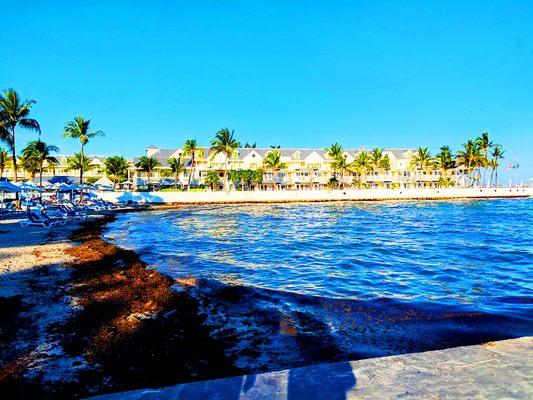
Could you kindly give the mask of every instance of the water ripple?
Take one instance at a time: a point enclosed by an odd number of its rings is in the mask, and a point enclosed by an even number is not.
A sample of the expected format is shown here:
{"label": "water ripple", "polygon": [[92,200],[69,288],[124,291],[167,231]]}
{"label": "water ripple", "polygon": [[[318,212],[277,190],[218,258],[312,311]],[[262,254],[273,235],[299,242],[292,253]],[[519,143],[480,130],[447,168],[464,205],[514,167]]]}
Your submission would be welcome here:
{"label": "water ripple", "polygon": [[[486,333],[532,334],[533,272],[533,200],[478,200],[471,201],[291,204],[188,207],[174,210],[120,215],[109,227],[109,235],[120,245],[139,251],[147,262],[174,276],[192,276],[209,283],[198,289],[198,296],[204,296],[219,306],[209,312],[220,317],[220,307],[225,310],[224,321],[232,321],[231,314],[247,328],[239,326],[240,338],[261,338],[269,344],[260,343],[262,351],[281,358],[278,351],[296,346],[293,339],[272,337],[272,318],[279,318],[286,329],[289,325],[306,337],[314,330],[314,341],[326,330],[337,351],[356,356],[389,354],[402,350],[399,339],[409,337],[410,347],[425,349],[423,342],[438,348],[459,333],[471,337],[475,335],[473,325],[444,324],[448,309],[454,315],[488,315],[500,324],[504,321],[515,321],[506,326],[482,327],[483,337],[493,337]],[[414,332],[401,331],[406,321],[396,325],[390,323],[399,309],[421,318],[425,338]],[[368,337],[378,333],[388,337],[389,346],[385,348]],[[229,334],[228,326],[223,326],[218,320],[219,331]],[[247,342],[237,352],[260,344]],[[439,309],[439,322],[431,325],[435,312]],[[240,303],[228,294],[234,291],[239,294]],[[364,311],[361,304],[366,304],[375,314]],[[260,325],[265,330],[262,336],[257,330]],[[330,348],[328,340],[319,344]],[[262,356],[266,363],[274,358]],[[345,306],[353,311],[338,311]],[[430,330],[435,336],[430,341]]]}

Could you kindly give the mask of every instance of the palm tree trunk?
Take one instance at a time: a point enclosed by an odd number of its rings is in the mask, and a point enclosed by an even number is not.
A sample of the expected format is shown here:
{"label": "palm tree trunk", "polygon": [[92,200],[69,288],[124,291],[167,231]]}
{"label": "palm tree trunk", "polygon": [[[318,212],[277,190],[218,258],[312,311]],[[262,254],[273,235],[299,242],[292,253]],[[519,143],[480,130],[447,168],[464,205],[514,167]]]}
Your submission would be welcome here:
{"label": "palm tree trunk", "polygon": [[82,143],[81,148],[81,150],[80,155],[81,153],[80,166],[80,185],[84,184],[83,183],[83,170],[84,152],[84,146]]}
{"label": "palm tree trunk", "polygon": [[227,154],[226,156],[225,164],[224,177],[224,189],[227,193],[228,189],[228,181],[227,177],[228,165],[228,160],[229,156]]}
{"label": "palm tree trunk", "polygon": [[187,191],[189,191],[192,177],[194,170],[194,164],[195,152],[193,151],[191,158],[191,166],[189,174],[187,187]]}
{"label": "palm tree trunk", "polygon": [[39,185],[42,189],[42,178],[43,170],[42,165],[41,165],[39,173]]}
{"label": "palm tree trunk", "polygon": [[[14,170],[14,179],[16,183],[18,179],[17,166],[16,154],[15,135],[15,127],[13,126],[11,130],[12,140],[12,149],[11,147],[12,153],[12,162]],[[17,195],[17,200],[18,198],[18,193]]]}

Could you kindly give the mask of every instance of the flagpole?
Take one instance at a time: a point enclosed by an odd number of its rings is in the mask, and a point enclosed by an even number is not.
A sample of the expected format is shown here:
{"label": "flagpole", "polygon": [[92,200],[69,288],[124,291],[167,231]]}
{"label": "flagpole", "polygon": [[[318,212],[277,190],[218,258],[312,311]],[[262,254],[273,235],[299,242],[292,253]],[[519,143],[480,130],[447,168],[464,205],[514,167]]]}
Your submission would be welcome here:
{"label": "flagpole", "polygon": [[518,187],[518,167],[521,165],[519,164],[518,163],[518,150],[514,155],[514,177],[515,187]]}

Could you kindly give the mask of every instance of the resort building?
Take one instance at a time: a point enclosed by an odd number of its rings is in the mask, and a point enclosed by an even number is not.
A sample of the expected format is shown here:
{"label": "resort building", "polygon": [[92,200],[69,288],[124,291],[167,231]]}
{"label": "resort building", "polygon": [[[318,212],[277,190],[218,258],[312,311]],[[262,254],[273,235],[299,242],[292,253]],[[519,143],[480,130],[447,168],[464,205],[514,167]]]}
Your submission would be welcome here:
{"label": "resort building", "polygon": [[[179,181],[186,184],[192,172],[191,182],[195,185],[202,185],[207,174],[214,172],[222,179],[226,165],[228,170],[261,170],[263,174],[262,182],[255,185],[256,189],[268,190],[283,189],[293,190],[324,189],[334,176],[342,187],[358,186],[384,188],[436,187],[439,180],[443,175],[442,171],[436,168],[418,169],[412,166],[412,159],[417,149],[384,149],[382,155],[390,160],[386,168],[380,168],[369,165],[356,171],[351,170],[339,171],[334,168],[334,161],[325,149],[283,148],[237,148],[228,160],[223,153],[214,154],[208,147],[198,148],[195,154],[194,166],[192,166],[192,157],[186,154],[182,148],[162,149],[152,145],[146,151],[146,156],[157,159],[161,165],[150,173],[141,171],[133,166],[140,160],[138,158],[133,160],[132,175],[133,181],[139,185],[158,182],[172,177],[168,161],[171,157],[178,159],[185,164],[185,171],[179,175]],[[263,162],[268,153],[280,151],[280,160],[284,167],[277,170],[265,168]],[[346,149],[343,153],[348,164],[352,164],[361,152],[371,153],[369,149]],[[464,184],[464,177],[460,168],[446,171],[446,175],[457,185]]]}
{"label": "resort building", "polygon": [[[361,152],[371,153],[369,149],[347,149],[342,151],[347,163],[353,166],[344,170],[335,169],[334,161],[329,155],[327,149],[285,148],[237,148],[229,159],[222,153],[214,154],[207,146],[196,149],[193,166],[191,157],[182,148],[162,149],[151,145],[146,151],[146,156],[157,160],[160,165],[150,172],[143,171],[137,167],[140,158],[129,159],[126,181],[118,187],[130,189],[137,187],[158,186],[170,186],[176,184],[168,160],[175,157],[184,164],[184,171],[178,175],[178,185],[187,185],[190,176],[191,187],[203,186],[208,174],[216,173],[222,182],[226,163],[228,171],[243,170],[262,171],[262,180],[251,185],[253,189],[268,190],[294,190],[323,189],[329,186],[334,187],[398,188],[437,187],[441,178],[445,175],[455,186],[464,186],[466,175],[460,166],[446,171],[433,167],[421,169],[414,167],[412,161],[417,149],[383,149],[382,156],[389,160],[384,166],[377,167],[370,164],[362,168],[353,168],[354,163]],[[46,165],[43,174],[43,181],[47,181],[54,177],[65,177],[77,183],[79,176],[79,169],[69,169],[68,162],[70,155],[57,155],[58,164]],[[84,172],[84,181],[91,184],[106,176],[105,171],[106,156],[94,155],[87,155],[91,162],[92,169]],[[280,152],[281,168],[274,169],[265,168],[264,161],[270,152]],[[37,181],[38,176],[23,170],[19,161],[19,179]],[[3,172],[4,177],[10,178],[14,177],[12,165],[8,165]],[[330,185],[334,176],[338,184]]]}

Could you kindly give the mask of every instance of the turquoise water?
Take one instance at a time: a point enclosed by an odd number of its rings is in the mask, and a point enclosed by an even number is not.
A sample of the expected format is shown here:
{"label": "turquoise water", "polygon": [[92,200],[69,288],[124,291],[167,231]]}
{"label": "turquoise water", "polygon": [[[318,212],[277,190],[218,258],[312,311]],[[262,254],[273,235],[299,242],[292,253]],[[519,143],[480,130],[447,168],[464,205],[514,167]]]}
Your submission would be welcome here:
{"label": "turquoise water", "polygon": [[268,365],[290,366],[302,362],[368,357],[446,347],[533,333],[532,307],[533,299],[533,200],[484,200],[478,201],[427,202],[335,203],[185,207],[178,210],[125,214],[110,225],[107,235],[121,245],[138,251],[146,262],[174,277],[196,277],[200,282],[190,293],[199,299],[214,333],[234,341],[233,353],[242,367],[264,368]]}

